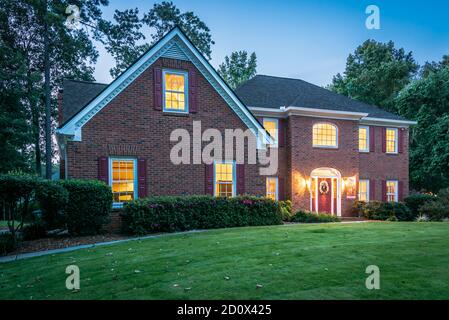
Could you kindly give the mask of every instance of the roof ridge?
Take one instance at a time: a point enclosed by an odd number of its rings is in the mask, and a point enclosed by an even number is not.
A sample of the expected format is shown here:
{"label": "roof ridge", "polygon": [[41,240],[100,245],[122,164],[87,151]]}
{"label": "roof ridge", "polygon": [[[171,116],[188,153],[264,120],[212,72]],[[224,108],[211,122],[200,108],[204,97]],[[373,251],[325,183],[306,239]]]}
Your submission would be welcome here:
{"label": "roof ridge", "polygon": [[70,79],[66,78],[62,80],[65,81],[69,81],[74,82],[85,83],[99,85],[108,85],[110,84],[94,81],[81,80],[75,79]]}

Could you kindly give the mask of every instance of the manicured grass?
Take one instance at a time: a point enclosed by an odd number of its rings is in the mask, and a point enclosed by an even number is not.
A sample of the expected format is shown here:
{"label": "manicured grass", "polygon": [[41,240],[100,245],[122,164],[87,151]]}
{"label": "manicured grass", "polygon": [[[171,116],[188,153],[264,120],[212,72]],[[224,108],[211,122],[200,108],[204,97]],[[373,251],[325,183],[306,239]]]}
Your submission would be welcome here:
{"label": "manicured grass", "polygon": [[[158,238],[29,259],[0,265],[0,299],[7,299],[449,299],[449,223],[361,223],[354,224],[299,225],[244,228],[210,231],[202,233],[165,236]],[[81,291],[71,292],[65,288],[65,268],[72,264],[79,265],[81,276]],[[365,286],[365,270],[368,265],[378,265],[381,275],[380,290],[367,290]]]}

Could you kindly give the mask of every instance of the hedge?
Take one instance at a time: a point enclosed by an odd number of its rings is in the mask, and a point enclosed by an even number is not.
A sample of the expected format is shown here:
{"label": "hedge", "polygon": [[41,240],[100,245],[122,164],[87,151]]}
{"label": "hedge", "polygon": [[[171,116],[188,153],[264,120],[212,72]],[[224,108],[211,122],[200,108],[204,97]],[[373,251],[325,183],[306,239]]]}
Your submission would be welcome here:
{"label": "hedge", "polygon": [[305,223],[317,223],[336,222],[340,222],[341,220],[339,217],[328,214],[322,213],[315,213],[303,210],[298,210],[293,216],[291,220],[291,222]]}
{"label": "hedge", "polygon": [[353,210],[360,210],[360,215],[368,219],[375,220],[403,221],[412,221],[416,218],[409,209],[404,203],[393,202],[389,202],[371,201],[366,203],[358,201],[353,204]]}
{"label": "hedge", "polygon": [[449,218],[449,188],[440,190],[435,200],[426,203],[420,206],[418,210],[420,215],[425,216],[432,221],[441,221],[445,219]]}
{"label": "hedge", "polygon": [[100,233],[103,227],[108,221],[112,205],[112,193],[110,187],[103,182],[96,180],[64,180],[59,183],[68,191],[68,202],[65,211],[65,217],[68,230],[71,235],[91,235]]}
{"label": "hedge", "polygon": [[158,232],[171,232],[198,229],[206,229],[232,227],[249,226],[275,225],[282,224],[282,219],[279,204],[273,200],[249,196],[241,196],[230,198],[217,198],[209,196],[187,196],[183,197],[169,196],[163,196],[136,200],[125,204],[122,214],[122,226],[125,233],[139,235]]}
{"label": "hedge", "polygon": [[414,194],[416,195],[411,195],[405,198],[404,197],[404,202],[410,210],[412,213],[415,219],[419,216],[419,208],[425,204],[432,202],[436,200],[436,196],[427,194]]}

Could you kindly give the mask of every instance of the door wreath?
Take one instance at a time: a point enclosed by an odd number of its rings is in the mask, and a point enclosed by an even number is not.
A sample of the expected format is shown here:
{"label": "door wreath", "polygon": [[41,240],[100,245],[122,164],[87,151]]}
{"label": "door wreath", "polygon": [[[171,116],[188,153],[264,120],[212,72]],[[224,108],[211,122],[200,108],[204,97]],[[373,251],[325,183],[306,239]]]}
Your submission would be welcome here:
{"label": "door wreath", "polygon": [[329,191],[329,185],[327,181],[321,181],[319,186],[319,190],[321,194],[327,194]]}

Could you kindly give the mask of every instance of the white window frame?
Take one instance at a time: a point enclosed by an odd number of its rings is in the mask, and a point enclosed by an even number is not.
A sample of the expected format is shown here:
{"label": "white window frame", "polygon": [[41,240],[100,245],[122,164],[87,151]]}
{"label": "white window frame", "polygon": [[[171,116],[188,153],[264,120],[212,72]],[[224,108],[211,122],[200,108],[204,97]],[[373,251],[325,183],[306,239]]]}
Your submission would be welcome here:
{"label": "white window frame", "polygon": [[386,183],[385,187],[386,191],[386,198],[387,202],[391,202],[389,201],[388,200],[388,196],[392,194],[390,193],[389,195],[388,190],[388,183],[390,182],[394,182],[395,184],[395,189],[394,198],[395,198],[394,202],[398,202],[398,189],[399,185],[398,184],[398,180],[387,180]]}
{"label": "white window frame", "polygon": [[[189,113],[189,109],[188,82],[188,73],[187,71],[168,69],[163,69],[162,72],[162,94],[163,112],[172,113],[178,113],[187,114]],[[172,74],[183,75],[184,77],[184,86],[185,108],[184,110],[174,109],[167,109],[166,106],[166,88],[165,75],[167,74]]]}
{"label": "white window frame", "polygon": [[359,179],[359,183],[358,190],[359,188],[358,196],[358,200],[360,200],[360,182],[365,182],[366,184],[366,200],[364,201],[369,202],[370,200],[370,180],[368,179]]}
{"label": "white window frame", "polygon": [[[111,193],[112,191],[113,172],[112,163],[114,161],[126,160],[127,161],[133,160],[134,175],[134,200],[139,198],[138,197],[138,181],[137,172],[138,174],[137,167],[137,159],[133,157],[121,157],[115,156],[117,157],[109,157],[108,165],[109,185],[111,188]],[[123,207],[124,202],[113,202],[113,208],[119,208]]]}
{"label": "white window frame", "polygon": [[232,180],[233,178],[232,185],[232,197],[235,197],[236,195],[236,189],[237,183],[236,176],[237,178],[236,171],[236,162],[234,161],[226,161],[214,160],[213,167],[213,183],[214,193],[214,197],[217,197],[216,178],[216,164],[232,164],[233,171]]}
{"label": "white window frame", "polygon": [[[366,153],[370,152],[370,127],[368,126],[359,126],[359,137],[358,135],[359,152]],[[367,134],[366,139],[366,149],[360,149],[360,129],[366,129]]]}
{"label": "white window frame", "polygon": [[[269,145],[272,147],[273,147],[277,148],[279,143],[279,119],[275,118],[265,118],[264,116],[262,123],[265,129],[265,121],[275,122],[276,126],[276,136],[271,138],[275,139],[274,140],[274,143]],[[268,133],[268,130],[267,131]]]}
{"label": "white window frame", "polygon": [[[312,144],[314,148],[319,148],[334,149],[338,149],[339,145],[339,130],[338,126],[333,123],[329,122],[316,122],[318,123],[314,123],[312,127]],[[314,144],[314,138],[313,140],[314,134],[314,128],[316,125],[320,125],[321,124],[325,124],[333,126],[336,130],[336,146],[318,145]]]}
{"label": "white window frame", "polygon": [[[385,150],[387,154],[398,154],[398,128],[394,128],[388,127],[385,131]],[[388,152],[387,150],[388,146],[387,141],[387,131],[389,130],[394,130],[395,132],[395,151],[393,152]]]}
{"label": "white window frame", "polygon": [[268,199],[268,185],[270,180],[274,180],[276,184],[275,196],[275,200],[278,201],[279,199],[278,194],[279,186],[278,181],[278,177],[267,177],[266,180],[266,196]]}

